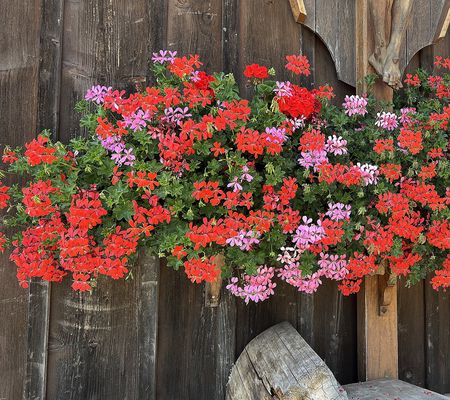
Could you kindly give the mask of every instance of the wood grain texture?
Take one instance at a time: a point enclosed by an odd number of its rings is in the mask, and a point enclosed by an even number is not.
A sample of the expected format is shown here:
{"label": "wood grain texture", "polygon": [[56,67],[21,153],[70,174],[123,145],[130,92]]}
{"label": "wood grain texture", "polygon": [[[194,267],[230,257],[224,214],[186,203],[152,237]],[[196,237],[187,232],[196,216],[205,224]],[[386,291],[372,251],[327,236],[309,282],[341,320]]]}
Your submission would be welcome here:
{"label": "wood grain texture", "polygon": [[162,34],[154,35],[157,31],[155,25],[162,26],[156,20],[164,16],[160,2],[140,0],[134,1],[132,7],[127,0],[90,0],[86,1],[72,0],[66,0],[64,11],[64,40],[62,60],[62,82],[60,108],[67,111],[61,113],[59,139],[66,141],[80,133],[79,122],[79,115],[71,111],[78,100],[82,99],[87,89],[94,84],[103,84],[120,89],[128,89],[133,87],[135,83],[144,81],[148,74],[148,64],[151,50],[161,46]]}
{"label": "wood grain texture", "polygon": [[[40,25],[40,1],[32,0],[25,2],[12,2],[1,0],[0,5],[2,15],[0,29],[0,145],[20,146],[35,137],[38,106],[39,33]],[[8,261],[9,254],[0,254],[0,399],[20,399],[23,395],[27,372],[26,364],[27,354],[27,315],[29,291],[20,287],[17,282],[15,265]],[[4,184],[18,183],[8,178]]]}
{"label": "wood grain texture", "polygon": [[259,0],[247,0],[239,2],[238,19],[238,45],[239,53],[238,62],[234,71],[238,82],[245,96],[250,96],[252,87],[243,75],[245,66],[252,63],[258,63],[275,69],[278,80],[289,79],[294,83],[298,82],[298,78],[285,69],[286,60],[284,56],[299,53],[301,49],[301,41],[302,27],[293,21],[289,1]]}
{"label": "wood grain texture", "polygon": [[[148,260],[134,270],[135,278],[125,282],[115,282],[108,279],[100,279],[99,286],[92,294],[74,294],[68,284],[55,285],[51,302],[51,310],[47,397],[57,399],[99,398],[117,399],[154,398],[155,388],[155,350],[157,323],[156,302],[157,296],[157,273],[154,262]],[[162,48],[163,34],[159,33],[164,15],[161,2],[141,0],[134,1],[132,6],[125,0],[96,0],[86,1],[66,0],[64,10],[64,30],[60,108],[61,112],[59,138],[65,141],[80,133],[78,122],[79,116],[72,112],[75,102],[82,98],[86,89],[93,84],[99,83],[126,89],[145,81],[148,75],[148,63],[150,51]]]}
{"label": "wood grain texture", "polygon": [[187,54],[194,53],[199,54],[207,71],[211,72],[221,70],[223,66],[222,39],[222,0],[209,0],[200,2],[195,0],[168,0],[168,9],[167,44],[169,49],[176,50],[181,54]]}
{"label": "wood grain texture", "polygon": [[[37,125],[37,132],[48,128],[52,133],[53,137],[56,138],[59,124],[59,111],[62,41],[62,33],[64,0],[49,0],[42,3],[41,11],[41,19],[39,53],[38,100]],[[46,399],[47,365],[47,354],[50,311],[50,284],[47,282],[34,280],[30,283],[28,305],[27,342],[27,369],[24,390],[24,398],[37,399]]]}
{"label": "wood grain texture", "polygon": [[358,309],[357,313],[358,335],[358,372],[359,380],[363,381],[384,378],[398,378],[398,343],[397,320],[397,287],[393,286],[392,300],[385,314],[379,315],[379,290],[378,286],[379,275],[365,276],[361,290],[358,294]]}
{"label": "wood grain texture", "polygon": [[425,327],[426,337],[426,359],[427,363],[426,376],[426,385],[429,389],[445,393],[450,392],[450,357],[448,357],[450,350],[450,298],[449,293],[435,292],[430,285],[426,285],[425,290],[426,323]]}
{"label": "wood grain texture", "polygon": [[[225,385],[234,360],[235,340],[235,300],[223,286],[220,301],[217,307],[206,306],[204,285],[195,285],[188,281],[183,271],[176,272],[163,265],[161,271],[158,348],[157,387],[157,398],[166,399],[223,399],[225,395]],[[223,2],[218,0],[201,2],[189,0],[170,0],[168,4],[167,44],[169,48],[183,54],[198,53],[201,58],[207,71],[213,72],[232,67],[235,63],[234,55],[228,52],[235,44],[236,37],[234,13],[230,14],[231,10],[235,10],[238,2],[230,1]],[[227,17],[222,14],[225,8],[229,13]],[[226,32],[222,28],[222,24],[227,27]],[[225,52],[227,56],[225,67]]]}
{"label": "wood grain texture", "polygon": [[442,400],[447,399],[446,397],[422,388],[397,380],[391,380],[381,379],[383,380],[378,380],[361,383],[358,383],[344,386],[344,387],[348,394],[350,400],[376,400],[380,399],[387,400],[422,400],[426,399],[433,400]]}
{"label": "wood grain texture", "polygon": [[203,285],[195,285],[190,282],[182,271],[175,271],[163,264],[161,268],[160,289],[157,382],[157,399],[223,399],[225,395],[225,387],[234,359],[236,319],[234,306],[235,300],[228,291],[223,290],[219,307],[205,307],[204,289]]}
{"label": "wood grain texture", "polygon": [[[357,86],[358,82],[358,60],[356,52],[360,45],[355,47],[355,43],[361,40],[368,44],[371,40],[371,30],[366,30],[364,36],[360,35],[362,25],[366,23],[361,17],[363,8],[367,8],[366,0],[351,1],[333,0],[317,0],[313,1],[305,1],[306,17],[302,23],[308,27],[320,37],[326,45],[334,61],[339,79],[352,86]],[[402,73],[414,55],[420,50],[444,37],[450,20],[450,0],[416,0],[414,6],[411,20],[407,30],[400,54],[400,68]],[[380,2],[380,7],[384,7],[384,2]]]}
{"label": "wood grain texture", "polygon": [[426,372],[424,366],[426,365],[425,352],[425,314],[424,285],[429,284],[421,282],[410,288],[406,288],[404,280],[400,280],[398,287],[398,332],[399,354],[399,378],[415,385],[424,387],[426,383]]}
{"label": "wood grain texture", "polygon": [[138,361],[137,366],[138,370],[137,397],[139,399],[156,400],[157,337],[158,333],[158,321],[159,279],[160,263],[158,258],[148,255],[143,248],[140,253],[135,275],[138,282],[138,306],[136,311],[137,333],[137,353]]}
{"label": "wood grain texture", "polygon": [[325,400],[347,399],[346,395],[325,363],[287,321],[274,326],[260,334],[247,345],[233,367],[227,387],[227,400],[250,400],[271,399],[274,394],[280,399],[307,398]]}
{"label": "wood grain texture", "polygon": [[[279,284],[276,296],[262,304],[248,306],[224,292],[218,309],[205,308],[203,288],[190,283],[182,273],[172,271],[161,265],[161,277],[155,260],[148,260],[134,270],[134,280],[123,282],[102,281],[92,296],[74,294],[67,284],[52,286],[50,321],[45,327],[48,296],[46,285],[33,284],[29,292],[18,287],[14,267],[1,255],[0,282],[0,322],[0,354],[0,399],[19,399],[24,396],[39,398],[47,385],[47,399],[161,399],[224,399],[225,386],[232,364],[251,339],[278,322],[288,320],[325,361],[341,383],[356,382],[356,297],[341,298],[334,286],[327,283],[313,296],[298,294],[293,287]],[[32,139],[40,127],[50,127],[63,142],[80,133],[78,118],[71,109],[91,84],[101,83],[127,89],[149,77],[148,60],[151,52],[166,47],[185,53],[199,53],[210,72],[220,70],[233,71],[247,96],[251,94],[242,73],[246,63],[256,62],[277,68],[277,79],[287,79],[311,88],[327,83],[335,87],[335,104],[340,104],[346,94],[353,94],[355,89],[338,80],[334,64],[325,44],[309,29],[294,22],[288,0],[217,0],[201,2],[190,0],[134,0],[35,0],[16,2],[0,0],[3,16],[0,32],[0,143],[16,146]],[[447,378],[450,374],[448,341],[449,297],[434,293],[425,284],[422,289],[399,289],[399,365],[401,377],[415,383],[425,384],[440,392],[450,391]],[[435,55],[450,56],[450,34],[444,40],[414,56],[410,64],[430,69]],[[308,77],[296,77],[284,69],[285,55],[300,53],[309,56],[313,73]],[[309,18],[316,19],[316,0],[304,0]],[[45,381],[46,329],[50,332],[46,386]],[[338,8],[339,18],[344,18],[348,10]]]}

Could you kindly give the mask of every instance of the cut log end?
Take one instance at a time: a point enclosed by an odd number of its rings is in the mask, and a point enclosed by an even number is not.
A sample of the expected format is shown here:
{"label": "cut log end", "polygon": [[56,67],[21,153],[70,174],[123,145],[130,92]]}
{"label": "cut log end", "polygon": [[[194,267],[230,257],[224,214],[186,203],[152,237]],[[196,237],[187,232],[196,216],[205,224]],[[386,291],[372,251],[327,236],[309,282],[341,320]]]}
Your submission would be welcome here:
{"label": "cut log end", "polygon": [[260,334],[248,344],[234,366],[227,387],[227,400],[258,400],[265,399],[288,400],[348,400],[346,394],[324,362],[309,346],[294,328],[289,323],[285,322],[273,327]]}

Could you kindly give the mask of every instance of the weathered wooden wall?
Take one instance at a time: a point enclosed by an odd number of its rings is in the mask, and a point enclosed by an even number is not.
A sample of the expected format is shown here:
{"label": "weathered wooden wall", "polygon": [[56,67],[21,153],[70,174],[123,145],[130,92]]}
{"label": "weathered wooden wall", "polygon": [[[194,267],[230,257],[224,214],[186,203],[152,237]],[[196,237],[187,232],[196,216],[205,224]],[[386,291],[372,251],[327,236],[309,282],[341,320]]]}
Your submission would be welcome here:
{"label": "weathered wooden wall", "polygon": [[[156,399],[221,399],[231,365],[249,340],[268,327],[283,320],[290,321],[326,362],[342,384],[356,381],[356,303],[354,298],[343,298],[332,284],[327,284],[314,296],[300,295],[291,288],[280,284],[277,296],[263,304],[246,306],[225,293],[218,309],[205,307],[203,287],[190,284],[186,278],[151,259],[142,260],[134,273],[135,279],[127,282],[103,281],[92,295],[72,293],[68,284],[48,286],[37,282],[27,291],[18,287],[13,266],[2,256],[0,272],[0,399]],[[98,82],[126,89],[149,79],[148,64],[150,52],[162,48],[199,53],[210,71],[223,69],[235,72],[242,88],[246,85],[241,73],[246,63],[255,62],[274,66],[283,79],[284,55],[301,52],[310,57],[314,73],[301,82],[308,86],[330,83],[335,87],[338,102],[354,89],[337,80],[331,58],[325,47],[311,32],[294,22],[287,0],[133,0],[0,0],[2,16],[0,27],[0,134],[2,144],[18,145],[30,139],[43,127],[50,127],[59,139],[66,140],[80,132],[73,106],[89,86]],[[400,289],[399,296],[400,371],[403,379],[442,392],[450,392],[450,296],[433,292],[428,285],[420,284],[411,290]],[[430,67],[433,53],[450,56],[450,37],[437,46],[424,50],[414,58],[413,65]]]}

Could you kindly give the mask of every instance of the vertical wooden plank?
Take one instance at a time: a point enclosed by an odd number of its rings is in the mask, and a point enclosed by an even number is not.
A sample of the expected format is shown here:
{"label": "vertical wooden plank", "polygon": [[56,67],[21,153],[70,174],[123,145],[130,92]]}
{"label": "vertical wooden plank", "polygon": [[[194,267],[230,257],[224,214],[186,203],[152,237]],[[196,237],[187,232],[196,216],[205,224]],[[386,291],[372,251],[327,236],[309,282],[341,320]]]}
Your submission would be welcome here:
{"label": "vertical wooden plank", "polygon": [[[295,288],[282,282],[277,282],[277,286],[275,290],[276,294],[272,297],[262,303],[252,303],[246,304],[241,300],[237,300],[237,313],[236,352],[236,358],[241,354],[245,347],[252,339],[265,330],[278,323],[285,321],[289,321],[293,326],[297,326],[298,312],[298,294]],[[305,320],[310,330],[312,327],[310,322]]]}
{"label": "vertical wooden plank", "polygon": [[225,72],[236,72],[239,59],[239,54],[240,52],[238,40],[239,18],[239,0],[223,0],[222,21],[222,41],[223,67]]}
{"label": "vertical wooden plank", "polygon": [[384,378],[396,378],[398,375],[398,342],[397,319],[397,294],[396,285],[393,289],[392,300],[385,315],[379,315],[379,305],[378,300],[379,296],[378,279],[378,275],[365,277],[360,293],[358,293],[358,363],[359,379],[363,381]]}
{"label": "vertical wooden plank", "polygon": [[[441,321],[447,319],[448,315],[443,315],[438,311],[434,310],[432,305],[424,306],[427,300],[425,295],[430,290],[428,282],[420,282],[411,288],[405,288],[400,281],[398,294],[399,364],[399,378],[419,386],[431,388],[427,378],[436,372],[437,376],[450,375],[450,369],[441,364],[430,366],[427,354],[434,347],[433,342],[434,338],[439,342],[440,338],[433,336],[435,331],[439,332]],[[450,55],[450,38],[448,35],[445,40],[433,46],[428,46],[413,57],[407,68],[406,72],[412,72],[419,67],[432,72],[434,68],[433,64],[435,55],[441,55],[446,56]],[[438,383],[434,388],[441,392],[445,392],[445,387]],[[428,333],[432,342],[428,342]],[[437,5],[431,4],[432,9]]]}
{"label": "vertical wooden plank", "polygon": [[[12,2],[1,0],[0,5],[2,16],[2,22],[0,26],[0,117],[0,145],[19,146],[32,139],[36,133],[39,50],[40,0],[32,0],[25,2]],[[0,399],[21,399],[26,378],[27,334],[27,301],[29,297],[29,291],[19,287],[16,276],[16,267],[8,261],[9,253],[0,255],[0,341]],[[5,184],[12,184],[13,180],[7,180]]]}
{"label": "vertical wooden plank", "polygon": [[[133,270],[135,278],[125,282],[102,278],[92,294],[77,294],[70,289],[70,281],[52,288],[48,368],[47,398],[56,399],[102,398],[115,399],[154,398],[155,354],[157,314],[155,314],[157,294],[157,276],[155,269],[157,264],[150,260],[140,261],[144,263]],[[80,133],[78,126],[79,116],[73,112],[74,103],[83,97],[86,89],[97,82],[119,88],[129,88],[136,82],[143,82],[148,75],[148,63],[151,52],[163,47],[165,19],[164,4],[158,1],[136,0],[131,4],[124,0],[66,0],[64,10],[64,27],[60,108],[59,139],[66,141],[71,137]]]}
{"label": "vertical wooden plank", "polygon": [[[60,83],[61,49],[63,14],[64,0],[47,0],[42,3],[41,14],[39,64],[37,130],[50,129],[55,137],[58,128]],[[26,379],[24,387],[24,398],[36,399],[45,399],[46,391],[47,353],[50,305],[50,286],[48,282],[32,280],[30,284],[28,304],[27,350],[27,366]]]}
{"label": "vertical wooden plank", "polygon": [[[397,320],[397,289],[394,285],[391,290],[392,299],[391,303],[384,314],[380,314],[379,305],[380,292],[379,285],[379,276],[365,276],[362,289],[358,295],[357,313],[358,335],[358,372],[360,380],[371,380],[385,377],[394,378],[398,377],[398,343]],[[369,12],[367,0],[358,0],[356,4],[356,42],[355,40],[357,62],[356,67],[357,93],[364,93],[366,89],[363,79],[371,69],[368,59],[374,48],[373,28]],[[378,100],[392,102],[393,91],[378,78],[374,88],[375,96]],[[384,7],[384,3],[380,3],[378,7]]]}
{"label": "vertical wooden plank", "polygon": [[317,37],[315,39],[315,63],[314,72],[314,83],[315,87],[319,87],[320,85],[329,84],[334,88],[334,92],[336,96],[333,101],[336,105],[341,106],[346,95],[350,95],[355,93],[355,88],[338,79],[336,69],[330,54],[323,42]]}
{"label": "vertical wooden plank", "polygon": [[[235,338],[235,300],[224,288],[218,308],[205,306],[205,289],[203,285],[195,285],[188,281],[183,271],[175,272],[163,265],[161,268],[158,342],[157,381],[157,398],[166,399],[190,398],[201,399],[223,399],[225,395],[225,387],[234,358]],[[223,70],[226,56],[227,67],[234,63],[233,54],[225,52],[232,47],[235,40],[233,33],[234,16],[229,13],[235,6],[235,2],[218,0],[200,2],[172,0],[168,2],[168,14],[167,43],[169,49],[176,50],[183,55],[194,53],[199,54],[207,71],[211,72]],[[229,12],[224,16],[224,8]]]}
{"label": "vertical wooden plank", "polygon": [[403,279],[398,286],[398,326],[399,358],[399,378],[410,383],[423,387],[425,386],[425,318],[424,283],[420,282],[414,286],[410,288],[405,287],[405,283]]}
{"label": "vertical wooden plank", "polygon": [[428,43],[432,28],[431,23],[433,16],[433,3],[426,0],[419,0],[421,1],[416,1],[406,33],[405,50],[402,54],[402,58],[400,61],[400,65],[404,65],[414,56],[417,51],[418,44],[422,47]]}
{"label": "vertical wooden plank", "polygon": [[[253,0],[238,2],[237,44],[238,58],[233,69],[235,75],[244,96],[250,97],[252,88],[243,75],[244,68],[247,64],[256,63],[275,68],[277,80],[290,80],[294,83],[300,83],[297,77],[285,70],[286,55],[299,54],[303,47],[311,50],[311,43],[302,43],[302,32],[304,28],[295,22],[292,15],[289,1]],[[241,301],[237,300],[236,358],[240,354],[249,341],[264,330],[276,323],[287,320],[297,327],[298,311],[298,295],[295,289],[283,283],[279,283],[274,297],[261,304],[252,304],[246,305]],[[307,3],[308,18],[313,18],[314,14],[309,7]],[[304,316],[304,326],[310,326],[309,317]]]}
{"label": "vertical wooden plank", "polygon": [[177,50],[179,54],[186,55],[191,53],[198,54],[204,63],[204,67],[210,72],[220,71],[223,66],[222,39],[222,0],[209,0],[200,2],[193,0],[168,0],[168,23],[167,38],[168,48],[172,50]]}
{"label": "vertical wooden plank", "polygon": [[[326,362],[341,384],[350,383],[357,380],[357,357],[355,345],[357,341],[356,322],[356,296],[345,298],[339,293],[336,283],[325,280],[323,285],[313,297],[314,298],[312,306],[314,310],[311,329],[314,335],[313,348]],[[330,54],[321,40],[315,37],[315,67],[313,73],[316,87],[325,84],[333,85],[336,96],[334,100],[335,104],[341,105],[345,95],[354,94],[355,89],[338,79],[336,69]],[[304,296],[301,301],[304,302]]]}
{"label": "vertical wooden plank", "polygon": [[59,111],[61,72],[62,45],[64,0],[43,0],[41,10],[41,15],[39,69],[38,118],[38,130],[49,129],[56,136],[59,125]]}
{"label": "vertical wooden plank", "polygon": [[225,399],[225,388],[234,358],[235,339],[235,300],[226,289],[223,289],[219,306],[214,308],[205,307],[204,286],[192,284],[186,277],[183,271],[174,271],[162,263],[160,276],[159,319],[157,375],[157,399]]}
{"label": "vertical wooden plank", "polygon": [[[294,325],[300,334],[311,347],[315,348],[315,333],[313,328],[314,324],[315,310],[314,295],[312,295],[301,293],[297,293],[297,325]],[[311,66],[311,74],[307,77],[302,77],[301,84],[311,89],[315,87],[316,69],[316,50],[317,44],[324,46],[319,39],[315,36],[314,32],[302,25],[301,30],[300,43],[301,53],[307,57]],[[305,7],[307,11],[307,17],[315,21],[315,0],[307,0],[305,3]]]}
{"label": "vertical wooden plank", "polygon": [[85,92],[92,84],[105,84],[120,89],[130,89],[135,82],[142,82],[148,75],[148,63],[155,46],[159,46],[163,33],[158,31],[164,28],[164,4],[155,0],[150,1],[140,0],[134,1],[132,5],[126,0],[66,0],[64,11],[64,42],[62,59],[61,98],[60,104],[61,110],[59,140],[66,141],[80,133],[79,116],[72,111],[76,102],[83,98]]}
{"label": "vertical wooden plank", "polygon": [[98,286],[93,293],[76,293],[70,288],[70,281],[52,287],[50,332],[49,343],[47,398],[69,400],[97,398],[102,399],[121,399],[137,397],[138,367],[136,314],[137,296],[137,280],[110,282],[109,278],[102,277],[98,282]]}
{"label": "vertical wooden plank", "polygon": [[27,333],[27,350],[26,377],[23,390],[23,398],[41,400],[45,399],[46,392],[48,335],[49,325],[50,299],[50,286],[48,282],[32,280],[29,287]]}
{"label": "vertical wooden plank", "polygon": [[[425,319],[426,323],[425,327],[426,331],[425,343],[426,359],[426,385],[429,389],[437,391],[441,393],[450,393],[450,356],[450,296],[448,292],[435,292],[427,281],[425,284]],[[434,46],[427,49],[426,58],[420,62],[430,70],[435,56],[450,57],[450,35],[448,32],[445,38]]]}
{"label": "vertical wooden plank", "polygon": [[140,252],[136,274],[139,288],[138,297],[137,319],[138,333],[137,343],[138,369],[139,373],[138,378],[138,383],[137,398],[140,399],[156,400],[156,367],[158,320],[159,278],[160,264],[158,258],[147,255],[144,249]]}
{"label": "vertical wooden plank", "polygon": [[434,291],[428,282],[425,286],[426,327],[426,386],[430,389],[442,393],[450,393],[450,356],[450,297],[448,292],[438,292]]}
{"label": "vertical wooden plank", "polygon": [[332,57],[340,78],[347,82],[355,82],[355,47],[354,43],[355,31],[355,26],[353,22],[355,19],[355,4],[354,0],[341,0],[337,1],[323,0],[316,0],[316,6],[315,29],[325,41]]}
{"label": "vertical wooden plank", "polygon": [[356,300],[354,296],[350,297],[345,297],[341,295],[337,289],[336,282],[325,280],[323,284],[314,296],[314,309],[315,311],[313,328],[314,336],[314,349],[327,365],[341,384],[351,383],[357,381],[357,360],[356,345],[357,341],[356,330]]}
{"label": "vertical wooden plank", "polygon": [[296,77],[284,69],[286,62],[285,55],[301,53],[301,35],[302,29],[300,25],[296,23],[292,17],[292,12],[288,1],[258,0],[247,0],[239,3],[238,45],[239,51],[239,59],[234,72],[241,89],[245,96],[249,96],[251,88],[243,74],[246,64],[257,63],[275,68],[277,80],[290,80],[294,83],[298,83]]}

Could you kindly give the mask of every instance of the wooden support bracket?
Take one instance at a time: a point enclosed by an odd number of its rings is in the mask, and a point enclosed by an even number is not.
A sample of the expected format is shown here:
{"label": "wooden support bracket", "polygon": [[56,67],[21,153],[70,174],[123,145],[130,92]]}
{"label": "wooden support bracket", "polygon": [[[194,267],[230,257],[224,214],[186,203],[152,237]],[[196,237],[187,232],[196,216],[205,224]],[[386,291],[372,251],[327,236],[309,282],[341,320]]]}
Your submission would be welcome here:
{"label": "wooden support bracket", "polygon": [[436,35],[434,39],[434,43],[442,39],[446,36],[448,29],[450,25],[450,0],[447,0],[444,5],[443,8],[443,12],[441,16],[441,18],[438,24],[438,27]]}
{"label": "wooden support bracket", "polygon": [[[214,308],[219,306],[220,302],[221,291],[223,282],[221,275],[219,275],[217,279],[213,282],[207,282],[205,285],[205,306],[208,307]],[[215,257],[217,267],[221,270],[224,264],[224,257],[222,253]]]}
{"label": "wooden support bracket", "polygon": [[220,275],[217,280],[211,283],[206,283],[205,288],[205,306],[213,308],[218,307],[220,303],[220,297],[222,285],[222,279]]}
{"label": "wooden support bracket", "polygon": [[378,275],[379,312],[379,315],[382,316],[387,315],[389,306],[391,305],[394,295],[396,295],[396,286],[397,278],[395,274],[388,274],[386,273],[382,275]]}
{"label": "wooden support bracket", "polygon": [[303,0],[290,0],[290,3],[295,21],[298,23],[303,23],[305,20],[307,15],[305,6]]}

